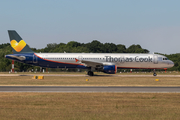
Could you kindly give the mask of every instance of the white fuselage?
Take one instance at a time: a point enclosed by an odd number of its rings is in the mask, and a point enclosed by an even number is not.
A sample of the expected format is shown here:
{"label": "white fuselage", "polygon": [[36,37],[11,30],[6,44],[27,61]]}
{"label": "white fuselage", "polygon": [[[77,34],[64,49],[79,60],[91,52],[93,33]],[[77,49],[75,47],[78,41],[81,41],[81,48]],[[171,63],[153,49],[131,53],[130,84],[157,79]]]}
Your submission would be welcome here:
{"label": "white fuselage", "polygon": [[94,64],[92,63],[102,63],[102,65],[115,65],[119,68],[123,68],[138,69],[142,68],[143,69],[160,69],[172,67],[174,64],[172,61],[167,59],[167,57],[161,55],[153,54],[128,54],[124,53],[120,54],[112,53],[35,53],[36,55],[37,56],[45,60],[48,60],[54,62],[59,62],[72,64],[76,64],[83,65],[89,67],[96,67],[92,65]]}

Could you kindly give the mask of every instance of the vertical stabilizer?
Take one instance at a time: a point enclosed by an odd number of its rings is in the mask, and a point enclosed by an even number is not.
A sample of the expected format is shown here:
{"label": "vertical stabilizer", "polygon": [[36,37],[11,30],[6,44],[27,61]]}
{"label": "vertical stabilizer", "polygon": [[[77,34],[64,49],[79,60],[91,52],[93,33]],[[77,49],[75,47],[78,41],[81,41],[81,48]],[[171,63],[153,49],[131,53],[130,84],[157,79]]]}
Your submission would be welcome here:
{"label": "vertical stabilizer", "polygon": [[9,36],[12,49],[12,50],[14,54],[23,53],[33,53],[35,52],[30,49],[30,48],[25,42],[19,35],[15,30],[8,30],[8,32]]}

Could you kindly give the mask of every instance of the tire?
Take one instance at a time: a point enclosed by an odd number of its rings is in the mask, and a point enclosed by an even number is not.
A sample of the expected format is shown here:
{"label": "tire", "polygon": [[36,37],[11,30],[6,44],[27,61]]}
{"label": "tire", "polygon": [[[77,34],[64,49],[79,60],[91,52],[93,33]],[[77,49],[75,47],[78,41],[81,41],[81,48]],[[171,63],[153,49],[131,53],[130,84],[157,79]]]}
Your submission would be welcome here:
{"label": "tire", "polygon": [[91,76],[95,75],[94,74],[92,71],[88,71],[88,75]]}
{"label": "tire", "polygon": [[153,76],[157,76],[156,72],[155,74],[154,72]]}

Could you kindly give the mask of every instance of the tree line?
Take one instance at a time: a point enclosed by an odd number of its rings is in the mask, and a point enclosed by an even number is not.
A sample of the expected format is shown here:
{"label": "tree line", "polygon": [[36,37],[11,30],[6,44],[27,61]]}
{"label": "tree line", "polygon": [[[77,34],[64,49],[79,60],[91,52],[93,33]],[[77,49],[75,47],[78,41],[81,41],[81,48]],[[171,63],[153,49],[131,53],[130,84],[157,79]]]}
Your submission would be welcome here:
{"label": "tree line", "polygon": [[[47,44],[47,46],[46,47],[41,49],[31,48],[33,51],[39,53],[39,52],[44,53],[65,53],[63,52],[70,53],[149,53],[149,50],[145,49],[143,49],[140,45],[136,45],[134,44],[126,48],[126,46],[121,44],[107,43],[102,43],[97,40],[93,40],[92,42],[88,43],[80,43],[75,41],[71,41],[66,44],[65,43],[61,43],[57,44],[58,43],[53,43]],[[6,71],[10,71],[11,69],[11,60],[6,59],[4,56],[12,53],[12,49],[9,43],[4,43],[6,44],[0,44],[0,70],[1,72]],[[34,69],[35,71],[35,69],[39,70],[39,67],[35,66],[28,65],[23,63],[15,62],[15,71],[28,71]],[[175,63],[174,67],[173,67],[168,70],[174,71],[175,70],[180,70],[180,62],[178,61],[180,57],[180,54],[172,54],[170,55],[162,54],[166,56]]]}

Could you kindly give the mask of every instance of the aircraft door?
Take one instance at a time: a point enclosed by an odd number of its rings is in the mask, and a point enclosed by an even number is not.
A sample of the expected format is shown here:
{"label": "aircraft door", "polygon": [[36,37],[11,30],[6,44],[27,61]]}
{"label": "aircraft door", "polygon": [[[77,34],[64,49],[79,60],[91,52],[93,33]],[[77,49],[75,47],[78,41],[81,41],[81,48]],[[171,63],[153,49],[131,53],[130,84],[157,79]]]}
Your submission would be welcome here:
{"label": "aircraft door", "polygon": [[80,61],[84,58],[82,56],[78,56],[78,60]]}
{"label": "aircraft door", "polygon": [[37,63],[38,61],[38,57],[35,55],[33,55],[33,63]]}
{"label": "aircraft door", "polygon": [[156,55],[152,56],[154,57],[154,64],[158,64],[158,56]]}

